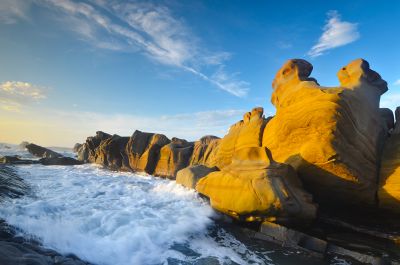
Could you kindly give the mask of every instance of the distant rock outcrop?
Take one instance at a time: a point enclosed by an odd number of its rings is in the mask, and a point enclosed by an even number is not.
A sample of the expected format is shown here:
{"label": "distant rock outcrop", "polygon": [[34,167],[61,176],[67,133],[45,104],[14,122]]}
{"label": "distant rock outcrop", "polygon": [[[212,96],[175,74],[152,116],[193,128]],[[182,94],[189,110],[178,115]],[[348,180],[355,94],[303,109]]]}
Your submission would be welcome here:
{"label": "distant rock outcrop", "polygon": [[63,155],[51,150],[35,144],[31,143],[29,145],[28,143],[25,147],[28,151],[28,152],[37,157],[44,158],[54,158],[63,157]]}

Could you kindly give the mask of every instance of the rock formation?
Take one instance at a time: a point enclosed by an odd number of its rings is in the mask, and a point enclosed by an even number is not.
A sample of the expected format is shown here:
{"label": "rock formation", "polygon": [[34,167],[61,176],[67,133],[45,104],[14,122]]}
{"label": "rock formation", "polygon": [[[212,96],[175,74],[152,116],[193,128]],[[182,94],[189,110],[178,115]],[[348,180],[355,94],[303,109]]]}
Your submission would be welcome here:
{"label": "rock formation", "polygon": [[25,147],[28,151],[30,153],[35,156],[42,158],[52,158],[63,157],[62,155],[49,149],[45,148],[41,146],[35,145],[37,144],[29,143],[31,144],[27,144]]}
{"label": "rock formation", "polygon": [[379,188],[378,192],[379,206],[384,209],[391,210],[389,211],[400,213],[400,106],[396,110],[396,123],[393,130],[391,135],[385,143],[380,171]]}
{"label": "rock formation", "polygon": [[141,172],[145,172],[149,174],[153,173],[160,155],[160,149],[167,144],[171,142],[165,135],[159,134],[149,133],[143,132],[136,130],[130,138],[127,144],[126,149],[126,153],[129,159],[129,165],[131,169],[137,171]]}
{"label": "rock formation", "polygon": [[176,138],[172,138],[170,143],[162,147],[160,151],[160,156],[153,173],[156,176],[164,177],[169,178],[175,178],[176,174],[179,170],[184,168],[189,165],[189,161],[193,151],[194,144],[183,139]]}
{"label": "rock formation", "polygon": [[[138,171],[172,179],[185,186],[196,190],[209,198],[213,207],[240,220],[276,220],[280,222],[310,222],[315,216],[317,207],[315,203],[340,207],[352,205],[377,206],[379,200],[380,207],[397,211],[400,198],[400,183],[397,169],[400,165],[399,146],[400,125],[394,122],[392,110],[379,108],[380,96],[387,91],[387,83],[362,59],[354,60],[338,72],[340,87],[322,87],[311,77],[312,65],[304,60],[296,59],[287,61],[275,76],[271,103],[276,107],[276,116],[265,118],[262,108],[255,108],[250,112],[244,114],[243,119],[231,126],[228,133],[221,139],[214,136],[205,136],[194,142],[176,138],[168,139],[165,135],[135,131],[131,137],[112,136],[98,131],[95,136],[88,138],[78,151],[79,160],[94,162],[113,169]],[[382,164],[381,159],[383,146],[388,135]]]}
{"label": "rock formation", "polygon": [[268,147],[276,161],[292,165],[297,171],[305,186],[318,200],[338,204],[355,204],[372,205],[376,204],[376,198],[378,171],[382,146],[387,133],[387,122],[383,120],[380,114],[379,105],[380,96],[387,90],[387,85],[378,74],[369,68],[369,64],[361,59],[353,61],[339,71],[338,75],[341,87],[327,88],[319,86],[315,79],[309,77],[312,70],[312,65],[304,60],[296,59],[287,62],[278,72],[273,82],[273,91],[271,102],[277,109],[276,114],[265,127],[262,145]]}

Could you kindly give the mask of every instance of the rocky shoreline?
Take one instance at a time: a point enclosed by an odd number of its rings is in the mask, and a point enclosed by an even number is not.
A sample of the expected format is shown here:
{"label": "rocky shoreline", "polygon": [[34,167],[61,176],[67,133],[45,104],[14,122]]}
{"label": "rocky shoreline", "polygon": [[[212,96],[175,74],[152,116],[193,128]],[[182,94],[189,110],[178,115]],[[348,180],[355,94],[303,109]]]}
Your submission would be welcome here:
{"label": "rocky shoreline", "polygon": [[274,117],[265,117],[260,106],[244,114],[243,119],[231,126],[228,133],[222,138],[207,135],[194,142],[176,138],[168,139],[166,135],[136,131],[129,138],[98,131],[95,136],[88,137],[85,143],[74,145],[78,160],[63,157],[52,151],[32,144],[26,146],[29,152],[41,158],[36,162],[22,161],[18,158],[3,158],[3,163],[15,164],[38,163],[45,165],[71,165],[85,163],[95,163],[116,171],[144,172],[151,175],[171,179],[197,192],[209,200],[212,207],[225,215],[227,220],[239,225],[252,238],[304,251],[313,256],[323,259],[330,255],[340,255],[349,257],[357,262],[369,264],[400,264],[400,226],[397,221],[400,215],[400,162],[398,148],[400,144],[400,109],[396,110],[396,123],[391,110],[379,108],[380,96],[387,91],[387,85],[365,60],[357,59],[338,71],[340,87],[321,87],[315,79],[310,77],[312,65],[305,60],[295,59],[287,61],[278,72],[272,84],[274,90],[271,101],[277,110]]}
{"label": "rocky shoreline", "polygon": [[[76,148],[78,160],[102,165],[112,170],[135,171],[172,179],[185,186],[194,189],[207,198],[215,209],[241,222],[254,222],[268,227],[267,237],[278,231],[289,237],[301,238],[295,231],[304,231],[321,244],[320,252],[324,253],[330,250],[329,246],[334,242],[360,253],[369,253],[373,264],[380,263],[387,255],[386,250],[395,256],[399,253],[397,227],[392,231],[391,226],[400,215],[400,177],[396,170],[400,165],[397,150],[399,123],[394,121],[392,110],[379,108],[380,96],[387,91],[387,83],[361,59],[353,61],[338,71],[340,87],[321,87],[316,80],[310,77],[313,66],[305,60],[296,59],[287,61],[278,72],[272,84],[274,90],[271,100],[277,111],[274,117],[264,117],[262,108],[255,108],[250,112],[244,114],[243,119],[230,127],[228,134],[221,139],[214,136],[206,136],[194,142],[176,138],[168,139],[165,135],[135,131],[130,138],[98,132]],[[371,254],[369,246],[331,238],[328,231],[333,229],[351,231],[352,235],[372,236],[371,240],[386,240],[390,247]],[[386,229],[385,233],[379,233],[374,230],[377,226]],[[318,225],[324,220],[327,227],[324,232]],[[400,119],[400,111],[396,111],[396,119]],[[349,223],[337,220],[350,219]],[[300,246],[302,242],[290,243]],[[365,222],[367,228],[361,228]]]}

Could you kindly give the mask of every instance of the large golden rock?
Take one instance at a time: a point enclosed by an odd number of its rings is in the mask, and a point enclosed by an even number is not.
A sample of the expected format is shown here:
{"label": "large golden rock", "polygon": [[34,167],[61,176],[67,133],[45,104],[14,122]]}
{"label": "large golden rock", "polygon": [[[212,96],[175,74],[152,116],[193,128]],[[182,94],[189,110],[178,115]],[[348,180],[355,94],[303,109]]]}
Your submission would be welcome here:
{"label": "large golden rock", "polygon": [[380,173],[380,177],[378,194],[379,204],[380,208],[386,209],[395,212],[400,213],[400,121],[400,106],[396,110],[396,123],[393,130],[391,135],[385,143],[382,159]]}
{"label": "large golden rock", "polygon": [[251,147],[260,147],[262,143],[262,135],[266,124],[268,120],[264,118],[263,113],[263,108],[259,107],[255,108],[250,112],[245,113],[242,120],[236,123],[230,127],[228,134],[223,137],[220,141],[218,145],[218,149],[216,151],[215,157],[213,160],[213,165],[214,165],[221,169],[230,164],[231,164],[234,153],[238,150],[242,148]]}
{"label": "large golden rock", "polygon": [[189,161],[193,151],[193,142],[187,142],[186,140],[177,138],[172,138],[170,143],[162,147],[160,151],[160,155],[155,168],[153,175],[167,178],[171,179],[175,179],[176,174],[179,170],[184,168],[189,165]]}
{"label": "large golden rock", "polygon": [[251,221],[258,220],[260,221],[265,220],[276,221],[286,223],[290,222],[305,223],[312,221],[315,217],[317,207],[312,202],[312,197],[303,190],[300,182],[294,170],[291,166],[274,162],[265,147],[245,147],[235,151],[230,164],[226,166],[220,171],[215,171],[200,179],[196,186],[196,190],[200,193],[210,198],[211,205],[216,209],[233,217],[242,220]]}
{"label": "large golden rock", "polygon": [[217,153],[217,149],[220,141],[220,138],[215,136],[209,135],[203,137],[199,140],[194,143],[194,146],[192,155],[189,162],[189,165],[208,165],[212,166],[215,162],[215,157]]}
{"label": "large golden rock", "polygon": [[190,189],[195,189],[196,185],[199,180],[207,175],[212,172],[216,171],[217,169],[216,167],[210,168],[206,166],[202,165],[195,165],[193,166],[189,166],[178,171],[176,177],[176,182]]}
{"label": "large golden rock", "polygon": [[271,101],[276,108],[276,114],[265,127],[262,144],[270,149],[275,160],[282,163],[288,163],[296,169],[306,188],[320,201],[338,204],[343,203],[359,203],[372,205],[376,203],[376,196],[378,179],[378,167],[382,147],[387,131],[386,121],[381,118],[379,107],[380,96],[387,91],[387,84],[378,74],[369,68],[369,63],[361,59],[353,61],[339,71],[337,75],[340,81],[340,87],[328,88],[319,86],[315,79],[309,77],[313,66],[305,60],[296,59],[287,61],[278,72],[273,82],[273,92]]}
{"label": "large golden rock", "polygon": [[126,154],[128,155],[129,163],[130,168],[135,171],[144,172],[151,174],[153,173],[158,161],[160,156],[160,152],[161,148],[171,142],[165,135],[161,134],[147,133],[136,130],[130,138],[126,146]]}

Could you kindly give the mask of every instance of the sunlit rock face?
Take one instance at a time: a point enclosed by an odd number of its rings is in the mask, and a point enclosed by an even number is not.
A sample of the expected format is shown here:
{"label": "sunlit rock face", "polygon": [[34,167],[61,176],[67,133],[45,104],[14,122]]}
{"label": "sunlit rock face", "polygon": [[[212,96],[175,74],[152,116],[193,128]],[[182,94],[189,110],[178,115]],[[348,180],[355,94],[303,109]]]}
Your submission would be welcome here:
{"label": "sunlit rock face", "polygon": [[315,79],[309,77],[313,66],[305,60],[296,59],[287,61],[276,75],[273,84],[272,104],[276,107],[276,114],[265,127],[261,145],[270,149],[273,157],[277,162],[290,164],[295,168],[307,189],[319,200],[339,205],[342,203],[372,205],[376,204],[376,197],[378,178],[378,168],[382,148],[387,132],[387,123],[380,114],[379,105],[380,96],[387,91],[387,84],[378,74],[369,68],[369,64],[365,60],[359,59],[353,61],[338,71],[337,75],[340,82],[340,87],[326,88],[319,85]]}
{"label": "sunlit rock face", "polygon": [[128,157],[129,161],[129,166],[132,170],[140,172],[145,172],[149,174],[153,173],[158,161],[160,156],[160,152],[161,148],[171,142],[165,135],[152,133],[143,132],[136,130],[130,138],[126,146],[126,153]]}
{"label": "sunlit rock face", "polygon": [[187,186],[193,185],[196,180],[196,190],[210,199],[211,204],[214,208],[235,218],[248,221],[261,220],[265,219],[286,222],[294,221],[298,223],[303,222],[309,222],[315,218],[316,210],[316,205],[312,203],[312,196],[304,191],[295,171],[291,166],[274,162],[267,148],[261,146],[264,128],[268,121],[264,117],[262,108],[254,108],[251,112],[245,113],[242,120],[231,126],[229,132],[220,141],[214,159],[215,165],[221,170],[212,172],[204,176],[204,170],[186,170],[179,171],[177,181]]}
{"label": "sunlit rock face", "polygon": [[382,159],[380,173],[380,177],[378,194],[379,204],[380,207],[394,212],[400,213],[400,121],[400,106],[396,110],[396,123],[394,127],[390,136],[385,143]]}
{"label": "sunlit rock face", "polygon": [[184,168],[189,165],[189,161],[193,151],[193,146],[194,146],[193,142],[187,142],[186,140],[177,138],[172,138],[170,143],[162,147],[160,151],[160,155],[158,160],[153,174],[156,176],[168,178],[175,178],[176,174],[179,170]]}

